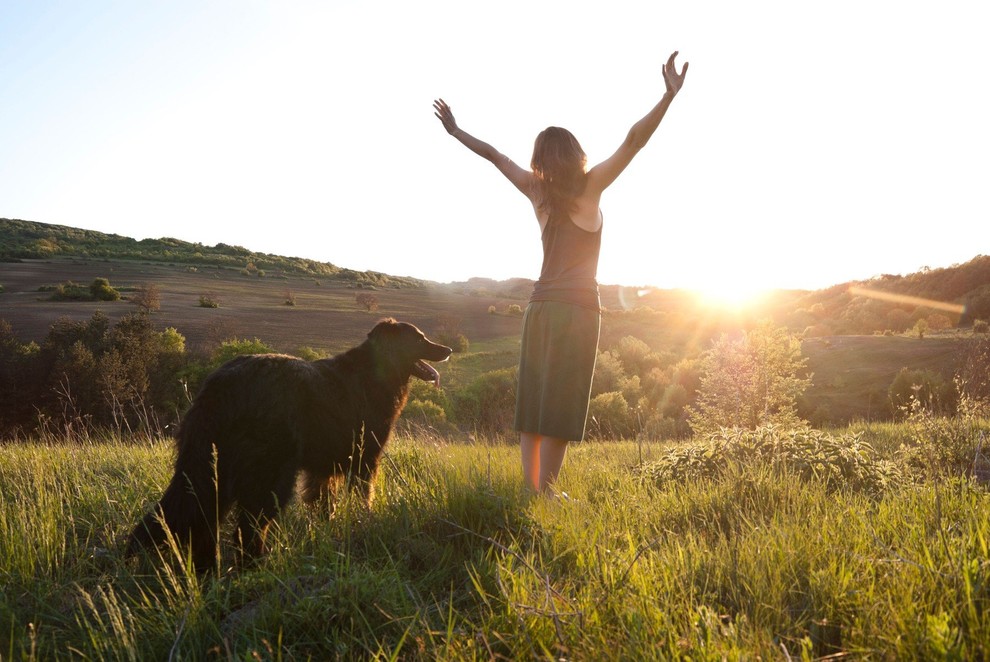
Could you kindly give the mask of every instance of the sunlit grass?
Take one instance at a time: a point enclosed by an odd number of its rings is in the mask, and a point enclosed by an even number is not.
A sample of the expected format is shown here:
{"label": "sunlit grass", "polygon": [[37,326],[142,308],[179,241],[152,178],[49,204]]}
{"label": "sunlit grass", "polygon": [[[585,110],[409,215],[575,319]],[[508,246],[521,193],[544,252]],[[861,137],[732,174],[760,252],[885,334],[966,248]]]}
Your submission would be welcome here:
{"label": "sunlit grass", "polygon": [[[990,498],[984,488],[965,479],[943,477],[907,483],[878,495],[799,478],[796,473],[743,462],[720,474],[658,484],[639,468],[664,456],[669,446],[628,442],[573,444],[558,486],[569,498],[533,497],[522,489],[515,446],[463,445],[398,439],[389,447],[371,509],[345,498],[332,516],[293,505],[270,534],[271,552],[254,569],[230,570],[228,552],[218,577],[197,578],[166,549],[167,563],[121,559],[121,541],[169,478],[172,449],[166,440],[139,447],[118,442],[7,445],[0,454],[0,653],[3,659],[445,659],[506,659],[808,658],[842,653],[885,659],[980,659],[990,654]],[[913,439],[905,425],[869,429],[874,448],[897,448]]]}

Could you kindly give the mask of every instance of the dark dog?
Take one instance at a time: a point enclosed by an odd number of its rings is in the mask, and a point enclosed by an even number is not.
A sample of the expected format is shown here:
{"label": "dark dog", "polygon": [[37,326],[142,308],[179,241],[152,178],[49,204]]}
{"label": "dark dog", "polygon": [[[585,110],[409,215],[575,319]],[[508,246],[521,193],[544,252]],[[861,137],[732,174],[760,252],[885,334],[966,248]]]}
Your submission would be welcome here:
{"label": "dark dog", "polygon": [[308,503],[321,498],[332,499],[338,481],[345,476],[369,503],[379,458],[407,398],[410,376],[439,383],[438,371],[423,361],[446,361],[452,349],[429,341],[416,326],[387,319],[375,325],[364,342],[337,357],[310,362],[284,355],[241,356],[226,363],[207,378],[179,427],[174,475],[159,503],[129,535],[127,554],[163,543],[168,528],[183,547],[189,546],[196,569],[203,571],[215,564],[220,524],[235,502],[239,509],[236,532],[244,555],[250,559],[264,552],[266,527],[293,496],[298,474],[302,472],[301,498]]}

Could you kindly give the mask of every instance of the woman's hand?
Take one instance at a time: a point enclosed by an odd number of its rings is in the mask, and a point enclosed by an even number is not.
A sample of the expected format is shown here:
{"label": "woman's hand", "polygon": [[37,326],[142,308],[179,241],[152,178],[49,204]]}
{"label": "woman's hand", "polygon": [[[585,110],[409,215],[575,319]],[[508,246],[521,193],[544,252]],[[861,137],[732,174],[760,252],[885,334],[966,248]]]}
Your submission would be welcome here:
{"label": "woman's hand", "polygon": [[[662,68],[664,78],[667,92],[672,96],[676,95],[682,87],[688,68],[689,64],[685,62],[679,75],[677,72],[674,61],[679,52],[677,50],[671,54],[666,63]],[[451,115],[451,121],[453,120]]]}
{"label": "woman's hand", "polygon": [[449,134],[453,135],[458,129],[455,119],[450,108],[442,98],[434,101],[433,106],[435,110],[435,115],[442,123],[445,129]]}

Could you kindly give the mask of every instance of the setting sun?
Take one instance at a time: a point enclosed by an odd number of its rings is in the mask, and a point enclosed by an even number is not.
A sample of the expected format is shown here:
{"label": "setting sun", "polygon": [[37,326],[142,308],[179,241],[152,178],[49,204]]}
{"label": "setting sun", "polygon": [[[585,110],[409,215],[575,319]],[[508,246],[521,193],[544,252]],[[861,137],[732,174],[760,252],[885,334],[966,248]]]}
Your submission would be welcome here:
{"label": "setting sun", "polygon": [[741,310],[763,298],[769,292],[768,288],[757,284],[739,280],[735,281],[725,280],[708,286],[692,289],[699,301],[709,307],[736,310]]}

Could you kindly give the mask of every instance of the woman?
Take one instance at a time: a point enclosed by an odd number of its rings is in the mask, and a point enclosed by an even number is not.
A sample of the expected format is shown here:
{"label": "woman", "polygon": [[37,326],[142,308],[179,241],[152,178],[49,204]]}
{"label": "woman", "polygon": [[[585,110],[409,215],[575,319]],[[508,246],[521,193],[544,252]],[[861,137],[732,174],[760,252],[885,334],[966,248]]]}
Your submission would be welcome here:
{"label": "woman", "polygon": [[686,62],[678,75],[675,64],[676,50],[662,68],[666,91],[657,105],[631,128],[623,142],[612,156],[586,171],[586,156],[571,132],[558,127],[549,127],[537,136],[529,171],[519,166],[496,149],[459,128],[449,106],[440,98],[434,102],[435,114],[448,132],[473,152],[491,162],[531,202],[541,229],[544,256],[541,272],[524,315],[515,426],[520,433],[523,473],[528,484],[542,493],[555,481],[563,461],[569,440],[583,440],[600,329],[600,308],[596,276],[603,219],[599,204],[602,193],[617,178],[654,133],[684,81],[689,66]]}

